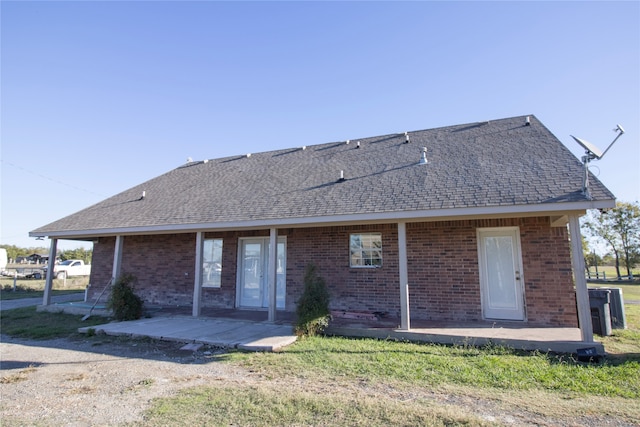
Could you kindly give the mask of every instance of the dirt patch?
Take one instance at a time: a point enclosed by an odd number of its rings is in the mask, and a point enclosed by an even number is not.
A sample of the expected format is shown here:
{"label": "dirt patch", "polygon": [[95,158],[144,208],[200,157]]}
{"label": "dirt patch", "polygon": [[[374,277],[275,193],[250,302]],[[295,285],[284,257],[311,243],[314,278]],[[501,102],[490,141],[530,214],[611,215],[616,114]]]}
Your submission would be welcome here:
{"label": "dirt patch", "polygon": [[61,339],[42,341],[18,340],[3,336],[0,346],[0,384],[2,395],[0,410],[3,426],[14,425],[114,425],[141,420],[142,413],[154,397],[169,396],[182,388],[210,383],[218,380],[233,381],[240,380],[245,376],[242,371],[218,362],[222,350],[204,347],[195,352],[179,350],[183,344],[172,342],[125,340],[110,337],[76,340]]}

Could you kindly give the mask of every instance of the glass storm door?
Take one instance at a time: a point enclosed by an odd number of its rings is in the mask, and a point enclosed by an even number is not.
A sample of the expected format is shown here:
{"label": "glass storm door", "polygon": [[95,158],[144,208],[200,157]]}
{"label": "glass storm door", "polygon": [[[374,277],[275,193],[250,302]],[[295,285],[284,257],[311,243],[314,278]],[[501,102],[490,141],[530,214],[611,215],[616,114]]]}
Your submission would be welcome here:
{"label": "glass storm door", "polygon": [[521,254],[519,240],[519,230],[515,228],[505,228],[503,229],[478,230],[479,262],[483,315],[486,319],[513,320],[525,320]]}
{"label": "glass storm door", "polygon": [[[269,238],[240,239],[239,273],[238,300],[238,306],[245,308],[269,308],[269,276],[268,272],[269,250]],[[277,245],[277,281],[276,308],[285,309],[286,264],[286,247],[284,238],[278,238]]]}

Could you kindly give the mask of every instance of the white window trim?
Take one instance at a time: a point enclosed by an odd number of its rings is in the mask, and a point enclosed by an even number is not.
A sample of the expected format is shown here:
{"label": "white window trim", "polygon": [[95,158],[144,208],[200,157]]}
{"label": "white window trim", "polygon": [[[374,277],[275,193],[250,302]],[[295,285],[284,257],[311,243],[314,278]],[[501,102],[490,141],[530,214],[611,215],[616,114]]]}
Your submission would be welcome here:
{"label": "white window trim", "polygon": [[[381,232],[362,232],[360,233],[350,233],[349,238],[349,260],[350,268],[354,268],[361,269],[359,268],[370,269],[381,268],[383,265],[383,257],[382,253],[383,249],[382,246],[383,240]],[[380,265],[355,265],[352,263],[353,257],[352,258],[353,253],[351,243],[352,237],[358,235],[362,236],[369,235],[378,235],[380,238]],[[361,247],[359,249],[361,254],[366,250],[371,250],[371,248],[367,248]],[[366,258],[362,257],[362,261]]]}

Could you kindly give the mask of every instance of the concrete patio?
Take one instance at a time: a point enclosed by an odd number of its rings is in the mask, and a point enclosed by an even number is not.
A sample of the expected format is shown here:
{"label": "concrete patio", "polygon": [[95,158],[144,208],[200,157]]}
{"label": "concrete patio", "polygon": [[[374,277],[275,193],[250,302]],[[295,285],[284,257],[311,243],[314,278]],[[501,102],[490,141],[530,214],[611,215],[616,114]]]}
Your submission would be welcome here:
{"label": "concrete patio", "polygon": [[371,337],[381,339],[393,339],[449,345],[464,345],[475,346],[498,345],[521,350],[564,353],[577,353],[579,349],[592,348],[600,355],[605,355],[604,346],[598,342],[586,343],[581,341],[581,333],[579,328],[557,328],[524,326],[512,323],[498,323],[486,322],[466,323],[413,321],[410,330],[402,330],[395,326],[381,324],[377,325],[372,322],[355,323],[355,322],[334,321],[325,333],[333,335],[356,337]]}
{"label": "concrete patio", "polygon": [[80,328],[79,332],[87,334],[91,328],[97,333],[102,333],[115,336],[128,336],[134,338],[148,337],[152,339],[190,343],[204,344],[226,348],[236,348],[249,351],[277,351],[295,342],[297,337],[293,334],[291,325],[231,319],[201,318],[182,316],[162,316],[160,317],[142,319],[133,321],[113,322],[102,325]]}
{"label": "concrete patio", "polygon": [[[109,323],[93,327],[94,331],[112,335],[120,335],[168,340],[190,343],[200,343],[222,347],[258,351],[276,351],[296,341],[293,331],[294,313],[277,311],[276,322],[267,322],[267,311],[203,308],[200,318],[191,316],[191,307],[148,307],[148,318],[135,321]],[[580,328],[561,328],[537,327],[515,322],[498,322],[482,321],[470,323],[456,322],[443,322],[412,320],[410,330],[399,330],[399,318],[364,319],[334,318],[326,331],[328,335],[404,340],[452,345],[469,345],[474,346],[499,345],[521,350],[536,350],[544,352],[575,353],[582,349],[592,348],[601,356],[606,352],[600,342],[582,343]],[[79,303],[61,303],[48,306],[39,306],[38,310],[61,311],[76,314],[85,314],[89,312],[90,305]],[[100,307],[95,308],[92,315],[107,315]],[[80,332],[86,333],[89,328],[81,328]]]}

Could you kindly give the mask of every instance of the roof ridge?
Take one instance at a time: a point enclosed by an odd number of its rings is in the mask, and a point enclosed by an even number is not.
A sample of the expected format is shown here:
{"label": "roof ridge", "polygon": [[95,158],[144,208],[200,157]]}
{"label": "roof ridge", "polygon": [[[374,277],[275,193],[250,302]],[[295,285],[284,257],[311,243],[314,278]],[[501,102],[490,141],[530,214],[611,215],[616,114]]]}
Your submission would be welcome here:
{"label": "roof ridge", "polygon": [[534,114],[526,114],[511,117],[477,121],[459,124],[440,126],[432,128],[417,129],[391,133],[339,140],[316,144],[288,147],[272,150],[241,154],[237,154],[218,158],[211,158],[193,161],[177,167],[181,168],[190,164],[214,161],[228,161],[237,160],[256,155],[275,155],[292,153],[298,151],[303,151],[315,149],[326,146],[328,147],[332,145],[339,146],[342,144],[356,143],[362,141],[397,136],[404,137],[406,133],[414,133],[432,131],[437,131],[449,128],[463,128],[468,126],[487,123],[488,124],[504,121],[510,121],[527,117],[535,118]]}

